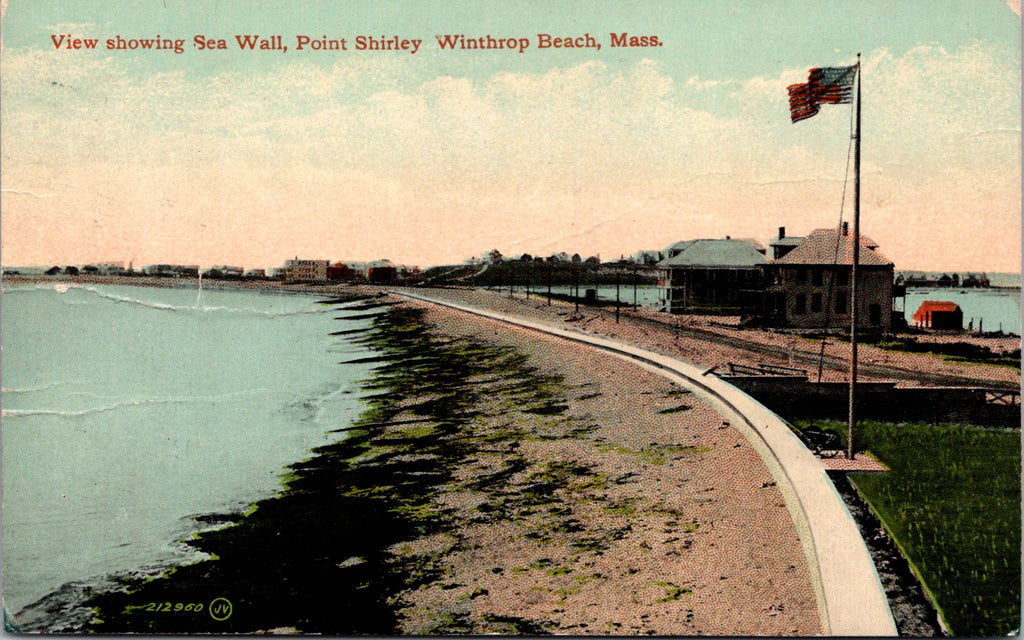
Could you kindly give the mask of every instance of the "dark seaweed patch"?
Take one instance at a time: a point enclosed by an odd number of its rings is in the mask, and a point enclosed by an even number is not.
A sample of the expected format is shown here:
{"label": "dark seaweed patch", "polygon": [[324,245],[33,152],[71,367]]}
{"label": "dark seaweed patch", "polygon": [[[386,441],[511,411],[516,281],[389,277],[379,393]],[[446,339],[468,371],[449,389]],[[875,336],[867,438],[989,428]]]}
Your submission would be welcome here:
{"label": "dark seaweed patch", "polygon": [[691,405],[683,404],[675,407],[667,408],[659,411],[658,414],[668,414],[680,412],[688,410],[692,408]]}
{"label": "dark seaweed patch", "polygon": [[339,331],[328,333],[332,336],[347,335],[351,335],[363,333],[366,333],[372,330],[370,327],[363,327],[365,328],[359,328]]}

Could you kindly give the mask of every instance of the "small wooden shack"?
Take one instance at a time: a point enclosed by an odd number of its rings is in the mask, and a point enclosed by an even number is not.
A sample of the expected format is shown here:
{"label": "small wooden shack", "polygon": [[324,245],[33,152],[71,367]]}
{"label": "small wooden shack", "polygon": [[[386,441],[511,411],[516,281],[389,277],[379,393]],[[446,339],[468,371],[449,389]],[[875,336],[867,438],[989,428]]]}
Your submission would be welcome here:
{"label": "small wooden shack", "polygon": [[914,314],[913,319],[915,325],[922,328],[928,328],[938,330],[963,330],[963,312],[956,303],[945,301],[925,301]]}

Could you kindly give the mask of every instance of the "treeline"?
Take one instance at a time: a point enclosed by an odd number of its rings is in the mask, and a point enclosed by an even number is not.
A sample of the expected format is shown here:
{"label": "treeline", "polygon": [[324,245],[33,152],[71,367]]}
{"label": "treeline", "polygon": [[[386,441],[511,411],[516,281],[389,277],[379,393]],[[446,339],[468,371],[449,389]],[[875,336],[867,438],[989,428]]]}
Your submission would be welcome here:
{"label": "treeline", "polygon": [[508,260],[471,268],[461,267],[434,268],[424,273],[425,284],[462,284],[474,286],[524,289],[529,285],[531,289],[541,290],[549,286],[558,287],[579,285],[582,291],[585,287],[594,285],[611,286],[655,285],[659,282],[656,274],[632,263],[558,262],[541,262],[530,260]]}

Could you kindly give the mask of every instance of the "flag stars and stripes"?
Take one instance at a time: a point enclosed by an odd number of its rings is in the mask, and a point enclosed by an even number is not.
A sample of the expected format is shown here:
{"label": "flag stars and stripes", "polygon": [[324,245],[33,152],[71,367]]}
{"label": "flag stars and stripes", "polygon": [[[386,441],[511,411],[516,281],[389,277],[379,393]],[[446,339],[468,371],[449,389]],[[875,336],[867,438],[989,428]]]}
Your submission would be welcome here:
{"label": "flag stars and stripes", "polygon": [[790,100],[791,119],[794,123],[814,116],[819,112],[821,104],[848,104],[852,102],[854,82],[858,68],[856,64],[848,67],[811,68],[808,83],[794,84],[787,87]]}

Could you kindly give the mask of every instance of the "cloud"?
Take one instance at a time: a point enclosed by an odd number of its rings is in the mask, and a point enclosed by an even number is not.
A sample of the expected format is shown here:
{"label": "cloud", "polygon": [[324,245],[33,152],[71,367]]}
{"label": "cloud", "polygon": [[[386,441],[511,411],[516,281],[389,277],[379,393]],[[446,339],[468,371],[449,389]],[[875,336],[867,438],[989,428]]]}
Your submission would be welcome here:
{"label": "cloud", "polygon": [[44,27],[43,29],[48,32],[54,34],[72,34],[76,37],[95,37],[98,24],[89,22],[91,23],[58,23]]}
{"label": "cloud", "polygon": [[695,75],[687,78],[687,86],[704,90],[716,88],[733,83],[732,81],[726,80],[721,80],[703,79]]}
{"label": "cloud", "polygon": [[[830,106],[814,119],[793,126],[789,121],[785,85],[806,80],[807,69],[782,69],[777,75],[728,80],[673,77],[658,61],[644,60],[622,70],[596,60],[534,73],[506,71],[482,78],[424,75],[417,60],[382,57],[349,58],[330,66],[297,61],[268,70],[226,71],[205,76],[183,69],[144,73],[129,57],[6,51],[2,104],[4,189],[58,195],[40,202],[5,192],[4,250],[26,248],[34,238],[74,235],[113,252],[168,251],[152,262],[188,253],[192,262],[274,263],[276,251],[349,258],[391,256],[424,264],[472,255],[489,246],[533,253],[571,248],[555,243],[572,241],[580,252],[613,255],[697,236],[764,236],[779,225],[810,228],[831,225],[842,202],[851,109]],[[939,221],[986,214],[1009,225],[1019,212],[1019,60],[990,45],[975,43],[954,51],[928,45],[897,55],[885,49],[865,55],[864,166],[866,200],[885,212],[928,211]],[[905,228],[869,229],[877,241],[903,247]],[[119,234],[105,234],[92,223],[98,210]],[[411,234],[380,233],[397,221]],[[44,212],[64,211],[60,225]]]}

